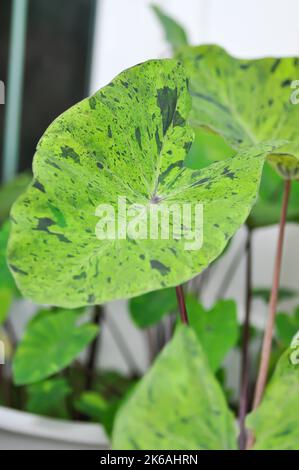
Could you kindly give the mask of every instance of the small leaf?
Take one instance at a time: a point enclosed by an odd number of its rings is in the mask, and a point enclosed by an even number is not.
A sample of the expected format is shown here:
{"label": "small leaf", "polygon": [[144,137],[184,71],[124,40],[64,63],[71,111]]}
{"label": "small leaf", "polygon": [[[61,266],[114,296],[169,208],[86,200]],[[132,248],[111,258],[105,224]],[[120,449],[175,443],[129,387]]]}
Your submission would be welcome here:
{"label": "small leaf", "polygon": [[221,389],[216,379],[210,370],[206,358],[194,333],[190,328],[180,325],[177,329],[174,337],[162,352],[150,370],[133,391],[131,395],[119,411],[115,422],[113,434],[113,448],[120,450],[138,449],[143,450],[207,450],[236,449],[236,431],[233,417],[229,410]]}
{"label": "small leaf", "polygon": [[264,397],[260,406],[247,417],[247,427],[252,430],[255,437],[255,444],[252,450],[299,450],[299,402],[298,398],[299,382],[299,341],[294,341],[290,348],[283,354],[277,365],[276,370],[268,386]]}
{"label": "small leaf", "polygon": [[121,405],[123,401],[122,399],[113,400],[112,402],[109,402],[102,397],[99,393],[95,392],[84,392],[80,397],[75,403],[75,407],[81,412],[85,414],[91,418],[93,422],[101,423],[105,429],[108,436],[111,436],[114,422],[116,414]]}
{"label": "small leaf", "polygon": [[5,287],[2,288],[0,285],[0,326],[4,323],[9,313],[13,298],[13,294],[11,290]]}
{"label": "small leaf", "polygon": [[[265,157],[272,145],[243,149],[237,156],[194,171],[184,167],[184,160],[193,138],[193,131],[186,123],[191,103],[185,73],[181,64],[172,60],[148,61],[127,70],[90,98],[82,101],[57,118],[41,138],[34,160],[34,181],[12,208],[12,230],[8,248],[10,268],[24,296],[39,304],[48,304],[70,308],[103,303],[113,299],[133,297],[152,291],[177,285],[190,279],[207,267],[224,249],[231,237],[247,218],[256,198]],[[169,206],[188,204],[192,215],[187,227],[180,225],[180,230],[189,230],[200,222],[194,211],[200,202],[203,208],[204,232],[202,248],[200,239],[194,249],[186,249],[186,238],[178,239],[171,234],[166,240],[161,235],[161,219],[157,230],[161,236],[154,240],[147,231],[146,239],[119,238],[99,240],[96,235],[96,227],[99,221],[95,211],[100,204],[109,204],[117,220],[121,212],[118,197],[126,197],[129,204],[142,204],[148,214],[152,209],[169,210]]]}
{"label": "small leaf", "polygon": [[14,380],[17,385],[28,384],[40,381],[67,367],[84,348],[94,339],[98,332],[98,328],[94,325],[86,324],[76,327],[77,313],[72,311],[62,310],[58,314],[57,312],[52,315],[48,315],[29,325],[20,344],[14,357],[13,366]]}
{"label": "small leaf", "polygon": [[298,307],[292,315],[281,313],[276,314],[276,328],[277,336],[279,340],[285,348],[289,345],[292,339],[296,333],[299,329],[299,309]]}
{"label": "small leaf", "polygon": [[7,246],[10,228],[10,223],[7,221],[1,226],[0,231],[0,288],[6,288],[11,290],[14,294],[17,290],[14,280],[8,268],[7,263],[6,256]]}
{"label": "small leaf", "polygon": [[243,145],[257,145],[258,143],[276,140],[280,142],[280,147],[273,152],[269,152],[269,161],[283,179],[299,179],[299,140],[298,136],[299,106],[292,103],[291,97],[293,90],[291,86],[293,81],[297,80],[299,75],[299,62],[297,58],[267,58],[254,60],[244,59],[237,59],[231,56],[223,49],[214,45],[207,45],[196,47],[186,47],[180,50],[177,58],[182,61],[190,78],[190,90],[193,100],[190,122],[194,128],[207,127],[224,137],[233,148],[238,149]]}
{"label": "small leaf", "polygon": [[179,48],[188,44],[187,34],[183,27],[179,24],[172,18],[165,13],[160,7],[156,5],[152,5],[152,8],[158,19],[165,33],[166,40],[171,46],[175,53]]}
{"label": "small leaf", "polygon": [[26,407],[26,411],[36,414],[48,416],[62,417],[66,419],[67,415],[65,400],[66,397],[71,394],[71,389],[66,380],[62,378],[54,378],[31,385],[27,388],[28,400]]}
{"label": "small leaf", "polygon": [[211,310],[207,310],[193,297],[189,296],[186,301],[189,321],[190,325],[194,330],[208,359],[211,369],[215,372],[221,365],[226,355],[237,343],[239,334],[239,329],[236,306],[235,302],[228,300],[219,301]]}
{"label": "small leaf", "polygon": [[16,178],[0,187],[0,222],[4,221],[9,217],[9,213],[12,205],[15,201],[21,194],[31,182],[32,176],[26,173],[21,173]]}
{"label": "small leaf", "polygon": [[[271,290],[267,288],[254,288],[252,293],[254,297],[255,297],[259,298],[263,300],[267,303],[269,302],[271,293]],[[294,298],[294,297],[298,296],[298,292],[292,289],[282,288],[280,288],[278,292],[278,300],[281,301],[288,299]]]}
{"label": "small leaf", "polygon": [[138,327],[145,328],[154,325],[160,321],[164,315],[171,313],[177,309],[177,302],[175,290],[174,288],[170,288],[157,291],[151,292],[138,297],[132,298],[129,303],[129,307],[132,319]]}

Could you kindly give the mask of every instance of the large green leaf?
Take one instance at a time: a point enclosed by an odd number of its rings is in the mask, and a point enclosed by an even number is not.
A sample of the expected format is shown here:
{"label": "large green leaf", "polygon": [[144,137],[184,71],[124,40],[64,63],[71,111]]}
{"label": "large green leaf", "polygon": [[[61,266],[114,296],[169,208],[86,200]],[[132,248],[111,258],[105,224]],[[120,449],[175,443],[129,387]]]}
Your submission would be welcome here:
{"label": "large green leaf", "polygon": [[193,297],[189,296],[187,299],[187,308],[190,325],[194,330],[208,359],[211,369],[215,372],[220,366],[228,352],[236,345],[239,334],[239,329],[236,306],[235,302],[228,300],[222,300],[215,304],[212,309],[207,310]]}
{"label": "large green leaf", "polygon": [[299,402],[298,398],[299,394],[299,334],[290,348],[284,353],[279,362],[270,383],[267,388],[264,398],[259,408],[248,416],[247,423],[248,427],[252,430],[255,437],[255,441],[254,450],[299,450]]}
{"label": "large green leaf", "polygon": [[283,178],[299,178],[299,140],[298,136],[299,106],[292,103],[291,96],[294,91],[291,87],[292,82],[298,79],[299,73],[299,58],[268,58],[255,60],[237,59],[231,56],[219,46],[184,47],[177,56],[184,64],[190,79],[190,91],[193,99],[193,103],[190,121],[194,127],[206,127],[223,136],[232,147],[239,149],[241,145],[255,145],[261,142],[277,140],[286,141],[276,152],[269,154],[269,159]]}
{"label": "large green leaf", "polygon": [[[208,266],[223,250],[229,239],[246,219],[256,198],[264,159],[263,153],[273,147],[243,149],[237,156],[196,172],[182,166],[193,137],[192,129],[186,124],[190,103],[186,77],[182,66],[173,59],[143,63],[124,72],[92,97],[83,101],[61,115],[49,128],[40,142],[34,160],[34,181],[12,209],[12,232],[9,244],[9,260],[11,269],[23,294],[37,303],[46,303],[70,308],[90,304],[99,304],[117,298],[127,298],[187,281]],[[191,204],[192,213],[191,226],[195,226],[195,207],[199,202],[203,205],[204,239],[202,249],[186,250],[186,238],[176,239],[171,235],[169,239],[149,239],[98,239],[95,232],[99,219],[95,215],[96,208],[103,203],[111,205],[119,216],[117,204],[119,196],[126,197],[129,203],[144,206],[147,213],[167,208],[172,204]],[[182,225],[179,230],[189,232],[190,226]]]}
{"label": "large green leaf", "polygon": [[183,27],[179,24],[172,18],[165,13],[160,7],[156,5],[152,5],[152,8],[163,28],[165,33],[166,38],[175,53],[180,47],[188,44],[188,40],[186,32]]}
{"label": "large green leaf", "polygon": [[177,306],[177,300],[174,287],[148,293],[131,299],[129,303],[129,309],[133,320],[138,327],[145,328],[154,325],[160,321],[163,316],[176,310]]}
{"label": "large green leaf", "polygon": [[22,340],[19,345],[13,361],[14,382],[18,385],[34,383],[42,380],[50,376],[68,366],[83,349],[94,339],[98,332],[98,327],[90,324],[76,325],[78,318],[77,312],[62,310],[60,312],[56,312],[51,315],[47,315],[35,322],[29,323]]}
{"label": "large green leaf", "polygon": [[137,386],[125,404],[120,410],[115,423],[113,434],[113,448],[118,450],[131,449],[158,450],[205,450],[236,449],[236,431],[233,417],[228,408],[220,387],[209,367],[206,358],[198,341],[192,329],[181,325],[176,331],[174,338],[164,349],[151,369]]}

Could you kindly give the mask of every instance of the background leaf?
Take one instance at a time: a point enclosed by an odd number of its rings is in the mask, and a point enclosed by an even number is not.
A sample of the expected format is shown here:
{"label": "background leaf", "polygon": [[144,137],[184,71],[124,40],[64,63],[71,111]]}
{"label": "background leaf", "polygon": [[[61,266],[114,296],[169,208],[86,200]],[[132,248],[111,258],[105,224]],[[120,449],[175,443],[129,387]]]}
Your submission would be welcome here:
{"label": "background leaf", "polygon": [[236,432],[233,416],[229,411],[221,389],[210,369],[201,347],[194,333],[190,328],[181,325],[177,330],[171,342],[167,345],[150,370],[137,386],[128,400],[118,413],[113,433],[113,448],[118,450],[127,449],[161,450],[166,449],[173,450],[236,449]]}
{"label": "background leaf", "polygon": [[131,317],[136,325],[141,328],[145,328],[154,325],[160,321],[164,315],[171,313],[177,309],[177,300],[174,287],[152,292],[130,299],[129,306]]}
{"label": "background leaf", "polygon": [[53,416],[63,418],[69,418],[65,401],[66,397],[71,394],[71,389],[66,380],[62,378],[54,378],[31,385],[27,388],[28,400],[26,406],[26,410],[31,413],[48,416]]}
{"label": "background leaf", "polygon": [[277,337],[284,347],[287,348],[291,341],[294,336],[299,329],[299,308],[297,308],[292,315],[283,313],[278,313],[276,316],[276,329]]}
{"label": "background leaf", "polygon": [[[293,289],[291,289],[280,287],[278,293],[278,301],[282,302],[281,301],[294,298],[298,296],[298,292]],[[254,288],[252,292],[253,296],[262,299],[265,303],[269,303],[271,293],[271,289],[265,288]]]}
{"label": "background leaf", "polygon": [[183,27],[179,24],[172,18],[165,13],[160,7],[156,5],[152,5],[152,8],[163,28],[167,42],[169,43],[175,53],[180,47],[188,44],[188,40],[186,32]]}
{"label": "background leaf", "polygon": [[13,361],[13,368],[14,380],[17,385],[28,384],[40,381],[67,367],[84,348],[94,339],[98,332],[98,328],[94,325],[86,324],[77,327],[76,323],[78,317],[76,312],[61,310],[58,315],[57,312],[52,315],[48,315],[38,321],[34,322],[27,327],[24,336],[19,345]]}
{"label": "background leaf", "polygon": [[247,420],[247,425],[254,433],[256,440],[253,450],[299,450],[299,422],[298,418],[299,412],[299,402],[298,398],[299,388],[299,365],[293,365],[290,360],[291,349],[288,349],[281,358],[278,364],[261,404],[257,410],[250,414]]}
{"label": "background leaf", "polygon": [[190,325],[194,330],[198,339],[201,344],[209,362],[211,368],[215,373],[222,363],[226,355],[237,343],[239,335],[239,328],[237,316],[237,311],[235,302],[230,300],[223,300],[214,305],[212,309],[207,310],[193,297],[189,296],[186,301],[189,321]]}
{"label": "background leaf", "polygon": [[269,161],[283,178],[299,178],[299,142],[297,130],[297,123],[299,119],[299,107],[292,104],[290,99],[292,91],[291,86],[292,81],[297,79],[299,71],[299,61],[295,58],[269,58],[253,60],[243,59],[237,59],[231,56],[223,49],[217,46],[209,45],[194,47],[184,47],[176,57],[183,62],[190,79],[190,92],[193,97],[190,121],[194,127],[207,127],[223,136],[233,148],[238,149],[243,145],[256,145],[262,142],[277,140],[285,143],[276,151],[269,154]]}
{"label": "background leaf", "polygon": [[22,193],[31,182],[32,176],[28,173],[22,173],[12,180],[5,184],[0,187],[0,223],[4,222],[9,216],[9,213],[12,205],[15,201]]}

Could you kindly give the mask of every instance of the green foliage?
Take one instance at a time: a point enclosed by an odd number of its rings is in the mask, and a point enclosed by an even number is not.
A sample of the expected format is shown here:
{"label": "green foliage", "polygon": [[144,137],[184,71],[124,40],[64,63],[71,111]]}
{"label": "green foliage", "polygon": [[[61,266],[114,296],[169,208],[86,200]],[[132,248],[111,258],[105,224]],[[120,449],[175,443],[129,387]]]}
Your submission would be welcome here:
{"label": "green foliage", "polygon": [[123,399],[114,400],[110,402],[102,397],[99,393],[95,392],[84,392],[75,403],[77,410],[83,413],[91,418],[95,422],[101,423],[106,431],[107,435],[111,437],[115,418],[116,414],[120,407],[123,402]]}
{"label": "green foliage", "polygon": [[162,26],[164,30],[166,39],[172,48],[175,53],[179,48],[188,44],[188,40],[186,32],[182,26],[164,12],[160,7],[156,5],[152,5],[152,8]]}
{"label": "green foliage", "polygon": [[171,313],[177,309],[177,301],[174,287],[152,292],[130,299],[129,306],[131,317],[136,325],[141,328],[145,328],[154,325],[160,321],[164,315]]}
{"label": "green foliage", "polygon": [[[34,160],[34,181],[14,206],[12,212],[12,231],[9,243],[9,261],[11,269],[23,294],[37,303],[50,304],[71,308],[91,304],[99,304],[117,298],[130,298],[147,292],[177,285],[190,279],[207,267],[223,250],[231,237],[246,219],[256,198],[265,156],[272,146],[244,149],[231,159],[213,164],[202,170],[190,170],[182,165],[193,138],[193,132],[186,122],[190,106],[190,101],[185,74],[181,65],[172,59],[147,62],[127,70],[92,97],[74,106],[54,121],[40,141]],[[192,210],[191,226],[195,226],[195,206],[200,202],[204,208],[204,224],[205,234],[202,249],[186,249],[186,239],[135,239],[99,240],[94,232],[98,221],[95,212],[100,203],[110,203],[118,216],[118,196],[125,196],[133,203],[160,210],[172,204],[189,203]],[[180,230],[188,231],[191,227],[183,226]]]}
{"label": "green foliage", "polygon": [[16,178],[0,187],[0,223],[4,222],[8,218],[11,207],[14,202],[23,192],[29,184],[31,180],[31,175],[26,173],[21,173]]}
{"label": "green foliage", "polygon": [[[291,299],[297,296],[298,296],[298,292],[293,289],[284,288],[280,287],[278,291],[278,301],[281,301]],[[270,289],[266,288],[254,288],[252,294],[254,297],[262,299],[265,303],[268,303],[270,299],[271,291]]]}
{"label": "green foliage", "polygon": [[26,406],[26,411],[40,415],[61,417],[62,418],[68,418],[68,415],[65,400],[71,393],[71,388],[65,379],[61,378],[53,378],[31,385],[27,388],[28,400]]}
{"label": "green foliage", "polygon": [[279,361],[275,372],[267,389],[263,400],[259,408],[249,415],[247,422],[248,427],[253,431],[255,438],[254,450],[299,450],[299,402],[298,398],[299,382],[299,340],[295,339],[288,350],[285,352]]}
{"label": "green foliage", "polygon": [[16,286],[13,278],[7,266],[6,257],[6,251],[9,232],[9,223],[5,222],[0,229],[0,325],[5,322],[7,317],[14,297],[18,294]]}
{"label": "green foliage", "polygon": [[238,150],[242,145],[257,145],[258,143],[277,140],[280,146],[278,150],[269,153],[269,161],[283,178],[299,178],[299,142],[297,128],[299,117],[299,107],[294,105],[291,101],[291,83],[298,78],[299,70],[299,61],[295,58],[269,58],[253,60],[237,59],[231,56],[224,50],[218,46],[208,45],[195,47],[188,46],[179,51],[177,58],[183,62],[190,80],[190,91],[192,98],[192,110],[190,116],[190,121],[193,127],[206,127],[219,134],[225,138],[229,145]]}
{"label": "green foliage", "polygon": [[221,365],[226,355],[237,343],[239,334],[239,327],[238,323],[236,305],[234,301],[226,300],[222,300],[216,303],[211,310],[207,310],[193,297],[189,296],[186,303],[187,305],[188,317],[190,325],[194,330],[199,341],[206,355],[212,371],[216,372]]}
{"label": "green foliage", "polygon": [[150,370],[137,386],[117,415],[113,433],[113,448],[120,450],[126,449],[177,450],[204,450],[236,449],[236,431],[233,416],[229,411],[221,389],[210,368],[200,345],[192,329],[181,324],[176,331],[174,338],[165,348]]}
{"label": "green foliage", "polygon": [[278,313],[276,316],[276,329],[277,337],[283,348],[287,348],[291,341],[294,336],[299,329],[299,307],[295,309],[292,315],[287,314],[283,313]]}
{"label": "green foliage", "polygon": [[14,380],[17,385],[29,384],[40,381],[67,367],[84,348],[94,339],[98,332],[98,328],[94,325],[88,324],[76,325],[78,318],[77,312],[62,310],[46,316],[36,321],[29,324],[19,345],[13,361],[13,368]]}

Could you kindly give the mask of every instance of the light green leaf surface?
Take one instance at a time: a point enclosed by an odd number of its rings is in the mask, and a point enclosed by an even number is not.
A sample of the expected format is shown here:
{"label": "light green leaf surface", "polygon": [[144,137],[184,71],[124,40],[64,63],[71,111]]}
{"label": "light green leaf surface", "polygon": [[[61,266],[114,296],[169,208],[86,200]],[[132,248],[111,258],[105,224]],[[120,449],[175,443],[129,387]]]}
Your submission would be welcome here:
{"label": "light green leaf surface", "polygon": [[137,386],[117,415],[113,433],[113,448],[118,450],[131,449],[156,450],[205,450],[236,449],[236,431],[233,417],[228,408],[221,389],[210,369],[201,347],[192,329],[181,325],[177,329],[174,337],[162,352],[150,370]]}
{"label": "light green leaf surface", "polygon": [[177,309],[177,302],[176,293],[174,287],[152,292],[130,299],[129,306],[131,317],[136,325],[141,328],[145,328],[154,325],[160,321],[164,315],[171,313]]}
{"label": "light green leaf surface", "polygon": [[299,394],[299,339],[296,345],[286,351],[280,359],[275,372],[267,388],[263,401],[257,410],[250,414],[247,420],[247,426],[252,430],[256,440],[253,450],[299,450],[299,402],[298,398]]}
{"label": "light green leaf surface", "polygon": [[297,80],[299,75],[299,58],[268,58],[255,60],[237,59],[231,56],[224,50],[217,46],[206,45],[197,47],[184,47],[176,57],[183,62],[190,79],[190,91],[193,99],[193,103],[190,121],[195,128],[206,127],[223,136],[233,148],[238,149],[243,145],[256,145],[261,142],[277,140],[284,142],[278,150],[269,154],[269,160],[283,178],[299,178],[299,140],[298,133],[299,111],[299,104],[293,104],[292,95],[295,91],[292,87],[293,81]]}
{"label": "light green leaf surface", "polygon": [[48,315],[34,322],[29,324],[19,345],[13,361],[13,367],[14,381],[17,385],[28,384],[40,381],[67,367],[86,346],[94,339],[98,332],[98,328],[94,325],[88,324],[77,326],[78,314],[72,311],[62,310],[60,312],[56,312],[52,315]]}
{"label": "light green leaf surface", "polygon": [[207,310],[193,297],[189,296],[186,301],[189,321],[190,325],[194,330],[199,341],[208,359],[211,368],[215,373],[222,363],[226,355],[237,343],[239,334],[239,329],[236,306],[235,302],[230,300],[223,300],[214,305],[212,309]]}
{"label": "light green leaf surface", "polygon": [[51,416],[67,417],[67,413],[65,401],[66,397],[70,394],[72,390],[66,380],[62,378],[53,378],[31,385],[27,388],[28,400],[26,406],[26,410],[31,413],[42,415]]}
{"label": "light green leaf surface", "polygon": [[[9,243],[9,259],[10,267],[24,296],[36,302],[72,308],[90,304],[100,304],[113,299],[133,297],[147,292],[177,285],[190,279],[207,267],[223,250],[231,237],[246,219],[256,198],[264,160],[264,154],[273,146],[245,149],[231,159],[211,165],[207,168],[194,171],[184,167],[184,160],[193,138],[193,131],[186,124],[190,103],[185,74],[181,65],[171,59],[147,62],[127,70],[92,97],[81,102],[56,119],[40,141],[34,160],[34,182],[12,208],[12,231]],[[191,225],[195,226],[195,207],[200,202],[203,206],[204,232],[202,249],[186,250],[186,238],[174,239],[170,222],[170,239],[151,239],[147,233],[147,239],[121,238],[99,240],[95,233],[99,218],[95,216],[96,208],[101,204],[110,204],[118,217],[118,196],[126,197],[129,204],[143,204],[147,212],[163,210],[173,204],[189,204],[192,210]],[[190,233],[191,226],[186,224],[178,230]]]}
{"label": "light green leaf surface", "polygon": [[188,44],[188,40],[186,32],[182,26],[172,18],[165,13],[160,7],[156,5],[152,5],[152,8],[164,30],[166,40],[172,48],[175,53],[179,48]]}

